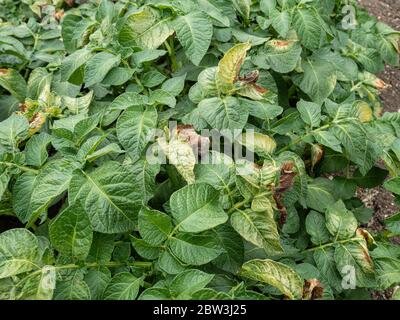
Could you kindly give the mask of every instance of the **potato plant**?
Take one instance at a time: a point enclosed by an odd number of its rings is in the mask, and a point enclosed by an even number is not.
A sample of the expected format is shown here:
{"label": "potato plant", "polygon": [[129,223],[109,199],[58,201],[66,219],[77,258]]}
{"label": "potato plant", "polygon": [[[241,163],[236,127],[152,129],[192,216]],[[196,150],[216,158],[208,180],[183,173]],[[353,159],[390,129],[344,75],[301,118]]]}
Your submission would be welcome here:
{"label": "potato plant", "polygon": [[[387,64],[399,66],[399,32],[370,16],[350,0],[124,0],[120,1],[0,0],[7,10],[0,12],[0,261],[0,299],[144,300],[149,299],[367,299],[371,292],[393,288],[400,284],[400,248],[393,239],[400,234],[400,215],[389,217],[381,233],[367,228],[374,212],[357,197],[357,189],[383,186],[400,200],[400,113],[384,113],[378,93],[389,86],[376,76]],[[252,159],[229,153],[233,146]]]}

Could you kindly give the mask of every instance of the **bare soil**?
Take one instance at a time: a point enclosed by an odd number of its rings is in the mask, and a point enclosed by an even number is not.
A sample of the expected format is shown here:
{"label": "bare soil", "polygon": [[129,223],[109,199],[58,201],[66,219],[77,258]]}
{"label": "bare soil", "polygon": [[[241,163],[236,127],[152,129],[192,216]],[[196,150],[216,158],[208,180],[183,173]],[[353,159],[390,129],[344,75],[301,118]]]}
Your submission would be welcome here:
{"label": "bare soil", "polygon": [[[374,209],[375,213],[374,217],[368,225],[373,231],[380,231],[383,227],[382,223],[384,219],[396,213],[400,210],[399,207],[394,204],[394,196],[381,187],[378,187],[373,189],[358,189],[358,195],[362,201],[365,203],[367,207]],[[369,13],[397,30],[400,30],[400,0],[358,0],[359,4],[366,9]],[[385,82],[392,86],[383,92],[382,91],[381,97],[385,112],[396,112],[400,111],[400,67],[396,67],[386,66],[385,71],[379,75]]]}
{"label": "bare soil", "polygon": [[[396,30],[400,30],[400,0],[358,0],[359,4],[367,10],[372,15],[378,18],[377,19],[386,23]],[[384,107],[384,111],[392,112],[396,112],[400,110],[400,67],[394,67],[386,66],[385,71],[379,75],[381,79],[391,86],[391,87],[384,91],[381,96]]]}
{"label": "bare soil", "polygon": [[[367,227],[373,231],[378,232],[383,229],[383,223],[384,219],[400,211],[400,208],[395,204],[393,195],[381,187],[371,189],[357,189],[357,196],[364,202],[366,206],[373,209],[375,213]],[[400,30],[400,0],[358,0],[359,4],[367,10],[372,15],[376,17],[381,21],[386,23],[396,30]],[[385,112],[400,112],[400,67],[385,66],[385,71],[378,76],[384,81],[391,86],[381,94],[383,106]],[[380,292],[376,291],[372,292],[373,299],[382,300],[390,299],[394,290],[387,290]],[[394,242],[399,243],[398,238]]]}

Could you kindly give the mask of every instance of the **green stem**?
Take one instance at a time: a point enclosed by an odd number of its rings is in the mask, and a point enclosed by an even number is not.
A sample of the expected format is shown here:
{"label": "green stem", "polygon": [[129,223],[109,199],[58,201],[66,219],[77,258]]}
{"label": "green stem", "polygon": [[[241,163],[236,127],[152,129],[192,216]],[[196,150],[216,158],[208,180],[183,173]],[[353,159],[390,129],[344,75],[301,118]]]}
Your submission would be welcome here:
{"label": "green stem", "polygon": [[242,208],[243,207],[247,204],[251,202],[253,200],[251,199],[246,199],[242,201],[237,203],[231,208],[229,209],[228,214],[230,214],[238,209]]}
{"label": "green stem", "polygon": [[143,85],[137,76],[137,75],[135,72],[133,76],[134,78],[134,79],[139,86],[143,89],[144,89],[144,86]]}
{"label": "green stem", "polygon": [[278,151],[278,155],[290,149],[301,142],[306,138],[317,132],[322,131],[331,127],[333,123],[329,123],[317,129],[313,130],[302,136],[298,138],[288,145]]}
{"label": "green stem", "polygon": [[174,40],[172,37],[169,40],[169,44],[167,40],[165,43],[165,45],[169,54],[169,55],[171,62],[172,68],[172,72],[174,72],[179,69],[175,53]]}
{"label": "green stem", "polygon": [[20,165],[14,163],[8,162],[0,161],[0,165],[4,165],[8,167],[16,167],[20,169],[25,172],[30,172],[36,174],[40,173],[39,172],[38,170],[33,169],[26,166]]}
{"label": "green stem", "polygon": [[90,268],[103,267],[115,268],[127,266],[132,266],[139,267],[148,268],[152,266],[152,262],[148,262],[136,261],[129,263],[119,262],[115,262],[111,261],[103,264],[96,263],[86,263],[82,266],[74,264],[70,264],[58,266],[54,267],[59,270],[68,269],[78,269],[84,267]]}
{"label": "green stem", "polygon": [[328,247],[334,246],[336,244],[344,244],[350,242],[356,241],[360,241],[361,240],[359,237],[355,237],[353,238],[347,239],[333,242],[325,244],[320,246],[307,249],[302,252],[310,252],[321,249]]}

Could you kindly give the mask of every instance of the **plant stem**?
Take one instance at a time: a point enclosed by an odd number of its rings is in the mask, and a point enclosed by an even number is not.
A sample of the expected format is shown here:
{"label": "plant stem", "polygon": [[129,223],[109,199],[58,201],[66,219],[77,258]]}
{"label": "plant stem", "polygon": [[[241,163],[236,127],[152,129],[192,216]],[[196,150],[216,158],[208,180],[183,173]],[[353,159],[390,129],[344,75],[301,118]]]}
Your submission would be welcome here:
{"label": "plant stem", "polygon": [[103,264],[95,263],[97,262],[91,263],[86,263],[82,266],[75,264],[69,264],[65,265],[57,266],[55,268],[60,270],[67,269],[78,269],[82,267],[93,268],[99,267],[103,267],[116,268],[126,266],[132,266],[139,267],[148,268],[152,266],[152,262],[148,262],[136,261],[129,263],[119,262],[115,262],[111,261]]}
{"label": "plant stem", "polygon": [[355,237],[353,238],[347,239],[333,242],[325,244],[320,246],[307,249],[302,252],[311,252],[316,250],[321,249],[332,246],[336,244],[344,244],[348,242],[356,241],[360,241],[361,239],[359,237]]}
{"label": "plant stem", "polygon": [[331,127],[332,123],[327,124],[317,129],[313,130],[298,138],[288,145],[278,151],[278,155],[286,151],[291,149],[294,146],[303,141],[303,140],[311,135],[320,131],[322,131]]}
{"label": "plant stem", "polygon": [[169,54],[170,59],[171,61],[172,69],[172,73],[173,73],[180,68],[179,67],[176,59],[174,43],[174,39],[171,37],[169,40],[169,44],[167,40],[165,43],[165,45]]}
{"label": "plant stem", "polygon": [[252,199],[246,199],[242,201],[237,203],[231,208],[229,209],[228,214],[230,214],[236,210],[241,208],[252,201]]}
{"label": "plant stem", "polygon": [[14,163],[8,162],[0,161],[0,165],[4,165],[8,167],[16,167],[22,170],[22,171],[29,172],[36,174],[40,173],[39,172],[38,170],[33,169],[26,166],[20,165]]}

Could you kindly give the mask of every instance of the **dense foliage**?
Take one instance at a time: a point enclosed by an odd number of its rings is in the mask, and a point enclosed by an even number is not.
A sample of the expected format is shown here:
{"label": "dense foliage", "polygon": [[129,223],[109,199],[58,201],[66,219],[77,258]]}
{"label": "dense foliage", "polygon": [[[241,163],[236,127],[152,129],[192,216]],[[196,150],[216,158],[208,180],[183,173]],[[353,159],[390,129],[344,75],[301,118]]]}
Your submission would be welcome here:
{"label": "dense foliage", "polygon": [[[0,37],[0,299],[333,299],[366,298],[372,290],[385,290],[400,284],[400,249],[391,239],[400,233],[400,215],[385,220],[386,229],[378,233],[366,227],[374,212],[355,196],[357,187],[372,188],[381,185],[400,196],[400,113],[383,113],[378,91],[387,87],[376,75],[387,64],[399,66],[399,33],[356,7],[355,28],[344,27],[348,12],[342,11],[343,5],[356,5],[350,0],[161,0],[123,1],[0,0]],[[201,135],[201,129],[216,129],[225,134],[220,143],[235,142],[255,154],[254,163],[231,158],[227,155],[207,148],[214,139]],[[167,156],[167,164],[149,161],[149,151]],[[196,163],[196,154],[208,159],[209,163]],[[246,138],[250,129],[254,130],[254,141]],[[169,121],[179,124],[169,131]]]}

